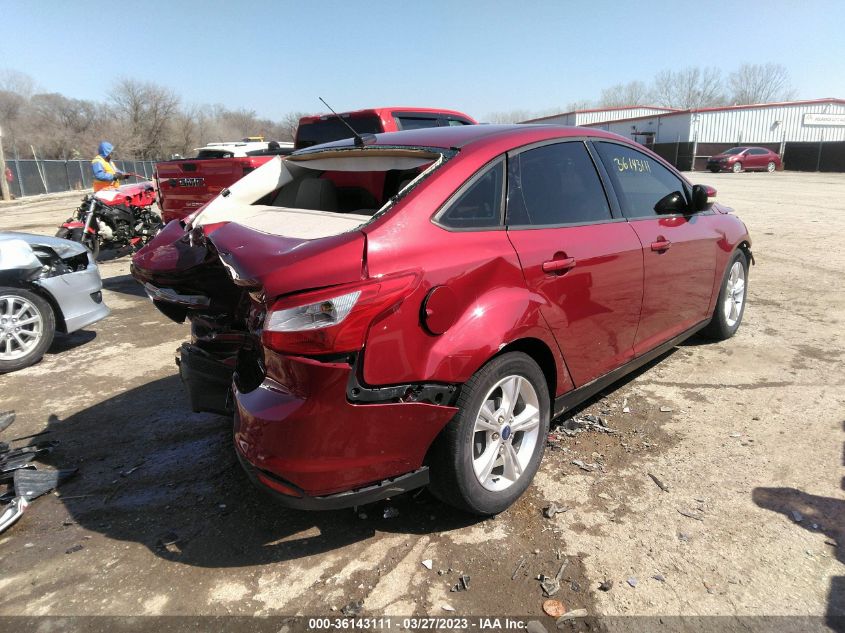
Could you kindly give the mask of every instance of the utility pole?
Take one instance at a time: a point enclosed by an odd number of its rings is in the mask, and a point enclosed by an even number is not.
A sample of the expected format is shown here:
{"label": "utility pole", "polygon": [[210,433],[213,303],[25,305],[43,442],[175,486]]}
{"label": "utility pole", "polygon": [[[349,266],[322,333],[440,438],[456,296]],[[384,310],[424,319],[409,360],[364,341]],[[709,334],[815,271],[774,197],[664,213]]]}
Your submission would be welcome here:
{"label": "utility pole", "polygon": [[2,128],[0,128],[0,197],[5,201],[11,201],[11,195],[6,177],[6,165],[3,151],[2,138]]}

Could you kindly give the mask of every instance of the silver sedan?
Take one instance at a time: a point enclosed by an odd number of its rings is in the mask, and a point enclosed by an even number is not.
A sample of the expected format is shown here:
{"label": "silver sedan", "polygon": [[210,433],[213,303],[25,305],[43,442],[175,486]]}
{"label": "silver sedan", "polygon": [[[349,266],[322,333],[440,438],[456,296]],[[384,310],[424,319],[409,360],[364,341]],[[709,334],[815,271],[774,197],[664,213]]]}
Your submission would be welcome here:
{"label": "silver sedan", "polygon": [[56,331],[71,333],[106,317],[111,310],[103,303],[101,278],[93,256],[83,245],[65,239],[14,232],[0,232],[0,374],[20,369],[38,362],[50,346]]}

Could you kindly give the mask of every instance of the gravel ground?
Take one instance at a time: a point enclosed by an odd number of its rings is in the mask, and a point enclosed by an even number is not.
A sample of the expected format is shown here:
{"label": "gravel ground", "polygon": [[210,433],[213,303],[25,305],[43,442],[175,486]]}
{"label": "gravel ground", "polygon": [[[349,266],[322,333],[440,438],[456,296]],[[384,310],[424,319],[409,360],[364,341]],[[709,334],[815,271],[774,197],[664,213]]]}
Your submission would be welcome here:
{"label": "gravel ground", "polygon": [[[554,433],[542,468],[529,492],[509,510],[484,522],[459,514],[422,493],[354,510],[306,514],[279,508],[251,488],[234,461],[228,419],[189,411],[175,370],[174,351],[189,331],[158,314],[129,275],[126,255],[101,264],[110,318],[81,332],[58,338],[41,364],[0,378],[0,410],[17,409],[18,419],[2,440],[43,432],[60,445],[42,461],[52,467],[78,467],[81,473],[58,492],[35,501],[19,523],[0,537],[0,615],[308,614],[330,616],[352,600],[364,600],[364,614],[485,614],[541,616],[543,597],[536,575],[555,575],[566,560],[559,597],[569,609],[585,608],[595,615],[726,616],[719,628],[743,630],[749,621],[734,618],[765,615],[845,616],[845,523],[843,343],[845,249],[838,243],[845,232],[845,174],[695,174],[693,180],[713,184],[750,227],[755,257],[743,326],[733,339],[716,345],[693,338],[590,402],[578,414],[603,415],[615,433]],[[52,234],[77,201],[73,197],[0,206],[0,228]],[[552,519],[543,518],[541,509],[552,501],[570,508]],[[463,573],[471,577],[470,591],[450,592]],[[576,458],[597,466],[590,473],[571,464]],[[399,517],[384,518],[385,508],[396,508]],[[614,581],[610,591],[598,590],[604,580]]]}

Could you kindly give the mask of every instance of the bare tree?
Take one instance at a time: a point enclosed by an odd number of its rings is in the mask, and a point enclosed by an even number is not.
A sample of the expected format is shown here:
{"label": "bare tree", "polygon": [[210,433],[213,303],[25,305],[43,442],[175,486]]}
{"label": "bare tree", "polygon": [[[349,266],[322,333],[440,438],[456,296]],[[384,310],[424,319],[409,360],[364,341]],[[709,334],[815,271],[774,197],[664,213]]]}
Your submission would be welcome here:
{"label": "bare tree", "polygon": [[503,124],[518,123],[529,119],[534,118],[534,114],[527,110],[519,109],[508,111],[503,111],[491,112],[486,115],[485,120],[490,123],[499,124]]}
{"label": "bare tree", "polygon": [[726,101],[722,85],[721,72],[716,68],[689,67],[678,71],[664,70],[656,75],[653,85],[653,93],[655,104],[667,107],[686,109],[724,105]]}
{"label": "bare tree", "polygon": [[284,141],[293,141],[298,127],[299,121],[303,116],[307,116],[307,113],[296,111],[285,114],[279,124],[280,130],[278,138],[275,140]]}
{"label": "bare tree", "polygon": [[30,101],[29,124],[29,138],[45,155],[65,158],[87,154],[95,144],[101,121],[101,111],[95,103],[88,101],[68,98],[58,93],[35,94]]}
{"label": "bare tree", "polygon": [[177,111],[180,99],[172,90],[152,83],[140,82],[129,79],[123,79],[118,81],[109,95],[119,122],[123,126],[116,131],[116,138],[121,139],[122,150],[141,158],[157,158],[163,155],[170,119]]}
{"label": "bare tree", "polygon": [[795,92],[791,85],[788,70],[781,64],[768,63],[764,65],[754,64],[744,64],[729,75],[728,82],[731,94],[731,102],[735,104],[755,104],[776,101],[783,101],[794,98]]}
{"label": "bare tree", "polygon": [[566,112],[573,112],[585,110],[592,109],[596,107],[596,103],[590,100],[584,99],[573,101],[568,103],[566,107]]}
{"label": "bare tree", "polygon": [[5,68],[0,70],[0,91],[6,91],[15,93],[27,100],[36,92],[36,85],[34,79],[28,74],[13,69]]}
{"label": "bare tree", "polygon": [[645,83],[640,81],[633,81],[623,84],[617,84],[602,90],[599,105],[602,107],[619,107],[641,105],[649,104],[652,100],[651,91]]}

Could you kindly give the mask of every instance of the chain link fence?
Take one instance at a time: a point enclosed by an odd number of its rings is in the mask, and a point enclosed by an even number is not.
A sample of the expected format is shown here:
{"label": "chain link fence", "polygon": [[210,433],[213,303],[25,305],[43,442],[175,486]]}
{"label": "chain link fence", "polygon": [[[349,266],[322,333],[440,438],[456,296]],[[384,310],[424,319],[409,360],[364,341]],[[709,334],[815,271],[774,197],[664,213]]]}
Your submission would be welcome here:
{"label": "chain link fence", "polygon": [[[11,170],[13,178],[9,185],[11,193],[16,198],[35,195],[87,189],[93,187],[93,174],[90,161],[82,160],[64,160],[6,159],[6,166]],[[115,164],[120,171],[135,173],[150,179],[154,172],[155,162],[149,161],[115,160]]]}

